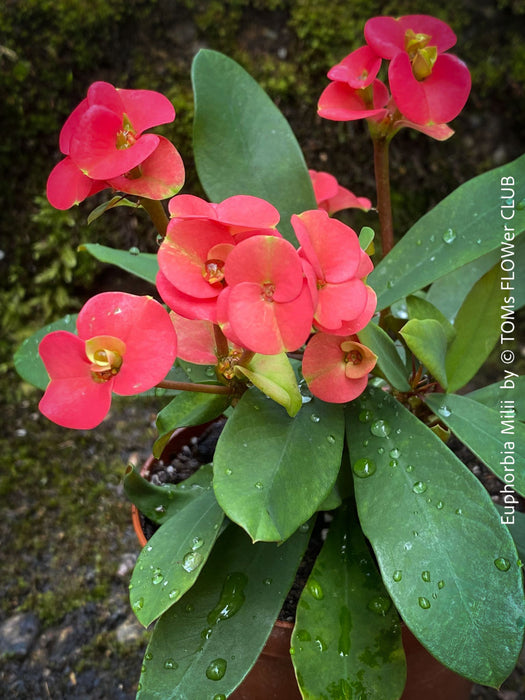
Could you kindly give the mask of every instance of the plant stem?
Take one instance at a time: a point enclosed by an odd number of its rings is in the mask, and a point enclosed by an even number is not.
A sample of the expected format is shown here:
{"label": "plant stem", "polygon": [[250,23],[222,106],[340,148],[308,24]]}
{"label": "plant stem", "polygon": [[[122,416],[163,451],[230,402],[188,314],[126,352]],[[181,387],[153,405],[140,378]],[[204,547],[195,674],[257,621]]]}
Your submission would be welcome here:
{"label": "plant stem", "polygon": [[218,394],[232,394],[233,392],[231,387],[222,385],[213,385],[199,384],[188,382],[182,382],[167,380],[163,380],[156,385],[157,388],[163,388],[173,390],[190,391],[194,392]]}
{"label": "plant stem", "polygon": [[159,201],[146,198],[140,198],[139,203],[148,213],[158,233],[164,237],[166,234],[168,218],[161,202]]}
{"label": "plant stem", "polygon": [[229,350],[228,341],[221,329],[219,325],[215,324],[213,326],[215,343],[216,351],[218,358],[227,358],[229,354]]}
{"label": "plant stem", "polygon": [[389,165],[389,151],[388,153],[390,138],[383,136],[373,136],[374,152],[374,165],[377,195],[377,207],[379,218],[380,230],[382,245],[382,253],[383,257],[392,249],[394,241],[393,234],[393,223],[390,190]]}

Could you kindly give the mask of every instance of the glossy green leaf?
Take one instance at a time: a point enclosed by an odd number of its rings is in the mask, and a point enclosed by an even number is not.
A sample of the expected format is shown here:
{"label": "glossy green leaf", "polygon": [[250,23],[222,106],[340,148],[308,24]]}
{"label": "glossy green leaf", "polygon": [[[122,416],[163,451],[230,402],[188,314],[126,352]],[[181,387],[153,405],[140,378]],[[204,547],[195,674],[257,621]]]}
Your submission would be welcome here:
{"label": "glossy green leaf", "polygon": [[375,232],[371,227],[365,226],[361,228],[359,235],[359,243],[362,250],[366,251],[373,242],[375,236]]}
{"label": "glossy green leaf", "polygon": [[360,342],[370,348],[378,358],[377,365],[387,380],[393,387],[399,391],[410,391],[410,386],[407,379],[407,370],[398,352],[394,342],[385,331],[374,323],[370,322],[366,327],[357,334]]}
{"label": "glossy green leaf", "polygon": [[160,437],[155,442],[153,449],[153,455],[159,457],[173,431],[180,427],[204,424],[220,416],[230,404],[230,399],[227,395],[209,394],[205,393],[184,391],[173,398],[168,405],[157,414],[156,425]]}
{"label": "glossy green leaf", "polygon": [[181,508],[164,522],[148,541],[139,555],[130,581],[130,598],[131,606],[138,619],[146,627],[178,600],[195,582],[214,545],[224,518],[224,513],[216,501],[211,485],[201,489],[196,497],[191,499]]}
{"label": "glossy green leaf", "polygon": [[98,206],[89,213],[87,220],[88,225],[92,223],[110,209],[123,206],[137,209],[142,207],[135,202],[133,202],[120,195],[117,195]]}
{"label": "glossy green leaf", "polygon": [[281,217],[279,229],[283,235],[297,245],[290,223],[291,214],[317,208],[312,186],[302,152],[287,121],[265,92],[241,66],[223,54],[209,50],[200,50],[193,61],[192,78],[195,98],[194,155],[199,178],[210,200],[217,202],[235,194],[246,194],[264,198],[277,208]]}
{"label": "glossy green leaf", "polygon": [[[511,177],[515,179],[515,202],[525,198],[525,179],[523,175],[525,155],[516,160],[474,178],[460,186],[426,214],[406,233],[391,252],[380,262],[369,276],[368,282],[378,294],[378,310],[387,307],[395,301],[424,287],[447,274],[499,248],[502,241],[505,221],[501,217],[499,190],[500,177]],[[525,229],[525,210],[515,209],[511,224],[517,235]]]}
{"label": "glossy green leaf", "polygon": [[371,697],[383,700],[397,700],[401,696],[406,676],[405,656],[401,640],[400,620],[382,581],[360,528],[354,508],[344,504],[337,513],[299,601],[292,641],[292,658],[303,699]]}
{"label": "glossy green leaf", "polygon": [[25,340],[21,344],[17,349],[14,355],[14,365],[17,372],[23,380],[31,384],[40,389],[45,390],[49,382],[49,376],[42,361],[38,352],[38,347],[40,342],[44,336],[51,332],[59,330],[65,330],[76,334],[76,322],[77,314],[73,315],[69,314],[59,320],[45,326]]}
{"label": "glossy green leaf", "polygon": [[467,296],[458,312],[454,322],[456,336],[448,348],[445,364],[449,391],[454,392],[466,384],[475,374],[489,355],[500,335],[501,319],[501,306],[502,296],[500,288],[500,268],[496,265],[477,282]]}
{"label": "glossy green leaf", "polygon": [[500,402],[509,401],[513,403],[516,413],[516,418],[521,421],[525,421],[525,375],[517,377],[505,376],[498,382],[489,385],[469,393],[466,396],[487,406],[499,412],[501,406]]}
{"label": "glossy green leaf", "polygon": [[99,261],[106,263],[112,264],[154,285],[158,269],[157,256],[154,254],[140,252],[137,248],[131,248],[127,251],[112,248],[99,244],[92,244],[86,243],[78,247],[79,251],[86,251]]}
{"label": "glossy green leaf", "polygon": [[220,537],[208,561],[193,588],[161,617],[155,627],[145,655],[143,668],[139,683],[138,700],[173,700],[227,697],[239,685],[258,657],[273,626],[286,595],[291,586],[310,535],[310,529],[307,525],[280,546],[273,543],[252,543],[244,531],[231,524]]}
{"label": "glossy green leaf", "polygon": [[[427,649],[444,664],[465,677],[481,684],[498,687],[513,669],[522,646],[525,623],[525,604],[521,569],[518,565],[516,548],[507,528],[501,525],[499,515],[484,487],[435,434],[394,399],[377,388],[371,388],[358,400],[347,406],[347,432],[359,517],[365,535],[373,547],[386,587],[404,621]],[[369,422],[360,422],[364,411]]]}
{"label": "glossy green leaf", "polygon": [[410,320],[423,320],[432,319],[437,321],[441,324],[448,344],[452,341],[456,334],[454,327],[439,309],[426,299],[415,295],[409,295],[406,300],[409,317]]}
{"label": "glossy green leaf", "polygon": [[441,322],[434,319],[427,319],[423,320],[413,319],[405,324],[400,332],[408,347],[438,381],[443,388],[447,388],[447,376],[445,366],[445,360],[447,348],[447,339],[445,331]]}
{"label": "glossy green leaf", "polygon": [[157,486],[141,476],[137,469],[131,466],[126,471],[123,484],[125,493],[128,498],[147,518],[160,525],[177,513],[198,497],[211,485],[212,477],[212,465],[203,465],[199,470],[179,484],[165,484],[161,486]]}
{"label": "glossy green leaf", "polygon": [[243,527],[255,541],[280,541],[286,539],[315,512],[334,486],[340,468],[344,434],[343,408],[339,405],[330,404],[314,399],[305,405],[293,419],[288,416],[284,409],[255,389],[250,389],[244,394],[220,436],[214,457],[214,486],[217,499],[229,518]]}
{"label": "glossy green leaf", "polygon": [[433,394],[426,397],[426,403],[462,442],[466,444],[473,453],[486,464],[489,469],[507,486],[501,488],[512,496],[515,490],[525,497],[525,426],[515,418],[512,404],[501,403],[497,411],[466,397],[452,394]]}
{"label": "glossy green leaf", "polygon": [[236,365],[235,370],[236,375],[247,378],[250,382],[273,400],[285,408],[289,416],[294,417],[302,406],[302,398],[298,387],[296,376],[290,361],[284,352],[277,355],[265,355],[255,354],[247,367]]}

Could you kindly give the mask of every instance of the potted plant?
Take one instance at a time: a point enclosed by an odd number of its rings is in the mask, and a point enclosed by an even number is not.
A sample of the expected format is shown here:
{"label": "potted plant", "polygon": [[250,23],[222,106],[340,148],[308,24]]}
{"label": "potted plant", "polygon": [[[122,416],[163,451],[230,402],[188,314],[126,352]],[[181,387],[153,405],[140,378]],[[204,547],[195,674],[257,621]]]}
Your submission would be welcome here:
{"label": "potted plant", "polygon": [[[365,44],[331,69],[319,103],[320,117],[342,121],[366,119],[373,147],[380,229],[377,243],[369,226],[358,234],[331,214],[348,207],[371,208],[371,203],[340,187],[332,175],[308,171],[295,137],[278,109],[244,70],[225,55],[202,49],[191,69],[195,96],[194,155],[199,176],[210,202],[183,193],[184,164],[172,143],[146,130],[175,118],[172,104],[160,94],[95,83],[64,125],[59,141],[64,157],[49,176],[48,199],[64,209],[107,187],[122,193],[94,210],[93,218],[116,206],[140,206],[151,215],[159,234],[158,255],[85,244],[85,251],[153,283],[164,303],[118,291],[90,298],[75,319],[67,317],[27,340],[15,357],[21,376],[46,390],[39,407],[51,420],[68,427],[90,430],[101,422],[109,410],[112,392],[127,395],[162,389],[154,456],[159,456],[175,430],[227,416],[213,459],[180,484],[154,486],[130,468],[125,477],[126,490],[140,509],[160,526],[139,555],[130,585],[131,607],[145,627],[156,621],[138,685],[138,698],[226,698],[239,686],[264,647],[306,549],[318,512],[330,512],[331,524],[298,603],[290,651],[300,693],[305,698],[400,698],[407,674],[400,628],[408,629],[440,663],[472,681],[497,688],[514,667],[524,637],[525,611],[521,565],[516,545],[523,551],[518,494],[525,495],[522,383],[515,362],[515,312],[523,302],[514,271],[523,252],[525,160],[521,158],[462,184],[394,243],[388,168],[389,142],[402,127],[442,140],[453,135],[448,123],[459,114],[470,92],[470,71],[449,51],[456,38],[445,22],[423,15],[372,18],[365,26]],[[504,508],[498,511],[486,490],[445,443],[452,432],[500,478]],[[465,387],[498,345],[500,380],[473,392]],[[169,219],[160,200],[168,198]]]}

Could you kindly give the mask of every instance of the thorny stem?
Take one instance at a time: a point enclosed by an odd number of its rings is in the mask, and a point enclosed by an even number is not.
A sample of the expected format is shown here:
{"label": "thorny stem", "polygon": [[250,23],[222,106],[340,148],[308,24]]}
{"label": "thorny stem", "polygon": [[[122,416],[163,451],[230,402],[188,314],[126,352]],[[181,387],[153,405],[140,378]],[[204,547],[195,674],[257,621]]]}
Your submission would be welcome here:
{"label": "thorny stem", "polygon": [[379,218],[383,258],[393,247],[394,240],[393,235],[393,223],[390,190],[389,167],[389,151],[388,153],[390,138],[383,136],[373,136],[374,152],[374,166],[377,194],[377,207]]}
{"label": "thorny stem", "polygon": [[224,358],[228,357],[229,353],[229,348],[227,339],[221,329],[219,325],[215,324],[213,325],[215,344],[218,359],[219,358]]}
{"label": "thorny stem", "polygon": [[159,201],[141,197],[139,201],[140,205],[146,210],[159,234],[163,237],[165,237],[168,223],[168,218],[161,202]]}
{"label": "thorny stem", "polygon": [[215,385],[199,384],[188,382],[182,382],[167,380],[163,380],[156,385],[157,388],[163,388],[173,390],[190,391],[195,392],[217,394],[230,394],[234,393],[232,387],[221,385]]}

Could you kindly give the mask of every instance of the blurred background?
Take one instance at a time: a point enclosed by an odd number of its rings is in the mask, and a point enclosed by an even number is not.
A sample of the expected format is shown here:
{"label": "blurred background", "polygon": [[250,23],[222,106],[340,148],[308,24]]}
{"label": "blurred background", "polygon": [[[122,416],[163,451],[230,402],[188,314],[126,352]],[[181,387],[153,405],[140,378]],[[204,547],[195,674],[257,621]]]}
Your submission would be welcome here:
{"label": "blurred background", "polygon": [[[0,7],[0,404],[5,428],[0,439],[0,539],[0,685],[10,698],[133,698],[146,637],[127,609],[127,583],[138,549],[129,521],[129,511],[120,484],[128,460],[143,461],[152,446],[157,403],[116,401],[108,419],[95,432],[72,432],[50,424],[37,413],[40,393],[19,381],[12,368],[12,354],[18,343],[41,326],[78,309],[91,294],[111,289],[151,293],[116,269],[99,264],[76,248],[84,242],[156,252],[156,235],[143,212],[114,209],[88,227],[87,215],[107,197],[107,192],[63,213],[52,209],[44,198],[47,175],[60,158],[57,136],[66,117],[83,98],[90,83],[102,79],[124,88],[146,88],[161,91],[171,99],[178,115],[174,123],[159,130],[179,148],[188,173],[183,192],[203,195],[193,165],[191,143],[193,104],[190,76],[191,60],[200,47],[222,51],[236,60],[261,83],[289,120],[311,168],[328,171],[358,195],[374,199],[372,152],[364,123],[331,123],[316,116],[316,105],[330,67],[363,43],[364,21],[374,15],[433,14],[450,23],[459,40],[451,52],[463,59],[472,71],[473,87],[467,106],[452,125],[457,133],[442,144],[404,129],[391,146],[392,190],[396,234],[399,238],[424,212],[469,178],[518,157],[523,149],[523,116],[525,109],[525,2],[521,0],[415,1],[325,0],[5,0]],[[474,690],[473,698],[525,698],[520,671],[500,691]],[[374,216],[352,213],[349,222],[355,227],[378,224]]]}

